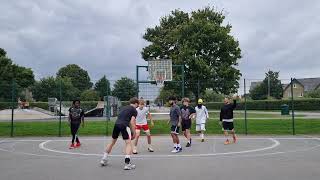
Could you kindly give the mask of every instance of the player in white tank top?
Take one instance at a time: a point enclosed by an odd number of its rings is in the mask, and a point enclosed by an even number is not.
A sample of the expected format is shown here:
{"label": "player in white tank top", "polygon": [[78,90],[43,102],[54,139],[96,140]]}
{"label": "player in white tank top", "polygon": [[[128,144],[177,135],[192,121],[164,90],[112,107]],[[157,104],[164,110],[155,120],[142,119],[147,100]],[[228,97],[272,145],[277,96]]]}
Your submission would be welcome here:
{"label": "player in white tank top", "polygon": [[146,107],[145,106],[145,101],[143,100],[139,100],[139,106],[135,109],[137,110],[136,127],[136,137],[134,143],[133,154],[137,154],[138,153],[137,150],[138,141],[140,136],[141,129],[146,133],[148,142],[148,150],[149,152],[153,152],[154,150],[152,149],[151,142],[151,135],[147,120],[147,116],[151,121],[151,127],[155,126],[154,125],[154,123],[152,119],[151,120],[151,115],[148,108]]}

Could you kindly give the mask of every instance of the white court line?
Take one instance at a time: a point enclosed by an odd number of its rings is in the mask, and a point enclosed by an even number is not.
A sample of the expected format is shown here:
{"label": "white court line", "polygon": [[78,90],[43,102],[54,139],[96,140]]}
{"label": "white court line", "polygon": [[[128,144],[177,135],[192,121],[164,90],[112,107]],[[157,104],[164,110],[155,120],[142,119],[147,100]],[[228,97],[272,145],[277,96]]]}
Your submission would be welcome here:
{"label": "white court line", "polygon": [[[309,151],[314,149],[318,149],[316,148],[320,147],[320,143],[319,145],[308,148],[295,150],[291,151],[281,151],[270,153],[259,154],[251,155],[240,155],[242,154],[231,156],[223,156],[225,155],[219,156],[214,156],[217,157],[229,157],[233,158],[250,157],[260,157],[273,155],[282,154],[287,154],[291,153]],[[69,156],[65,156],[49,155],[45,155],[29,153],[21,152],[13,152],[9,150],[0,148],[0,151],[3,151],[18,154],[29,155],[41,157],[62,158],[70,158]],[[314,139],[320,141],[320,138],[311,136],[308,138],[275,138],[277,139],[281,139],[306,140]],[[10,141],[6,141],[10,139],[4,139],[0,141],[0,143],[5,142],[12,142],[12,140]],[[21,142],[28,142],[28,140],[16,140],[14,141]],[[34,140],[31,139],[30,141],[38,142],[41,141],[45,141],[43,140],[38,140],[40,139]],[[81,156],[84,158],[87,156]],[[245,138],[248,139],[253,139],[251,138]],[[193,157],[198,157],[196,156],[190,156]],[[214,138],[209,138],[212,139],[216,139]],[[82,157],[77,157],[80,158]],[[242,139],[244,139],[243,137]],[[255,139],[257,139],[256,137]],[[259,139],[261,139],[260,137]],[[88,155],[87,157],[89,157]],[[133,158],[135,158],[134,156]]]}
{"label": "white court line", "polygon": [[[250,153],[254,152],[263,151],[267,150],[272,149],[280,145],[280,142],[272,138],[263,138],[272,141],[273,143],[272,145],[267,147],[254,149],[250,150],[242,151],[230,152],[222,153],[218,153],[198,154],[184,154],[180,155],[176,154],[172,155],[135,155],[134,158],[150,158],[169,157],[192,157],[211,156],[225,155],[238,154]],[[49,142],[53,142],[52,140],[48,140],[39,144],[39,148],[50,152],[58,153],[75,155],[90,156],[101,156],[101,154],[83,153],[69,152],[51,149],[44,146]],[[123,155],[110,155],[110,157],[123,157]]]}
{"label": "white court line", "polygon": [[[286,154],[298,152],[311,151],[309,150],[318,149],[316,148],[320,147],[320,144],[312,147],[296,150],[286,151],[280,151],[269,153],[258,154],[252,155],[240,155],[236,157],[261,157],[273,155],[284,154]],[[310,138],[313,139],[320,141],[320,138]]]}
{"label": "white court line", "polygon": [[[307,137],[274,137],[270,136],[264,137],[240,137],[242,136],[238,137],[239,140],[243,139],[250,140],[264,140],[269,138],[281,140],[305,140],[316,139],[320,139],[320,138],[316,137],[311,137],[313,136]],[[69,139],[11,139],[10,138],[0,141],[1,142],[41,142],[49,140],[54,141],[69,141]],[[93,140],[99,141],[104,140],[111,140],[111,137],[107,137],[109,138],[81,138],[81,140],[88,141],[95,141]],[[225,140],[225,138],[223,137],[206,137],[206,139],[213,140]],[[162,140],[166,140],[170,137],[168,136],[152,136],[156,139]],[[191,139],[200,140],[200,138],[199,138],[193,138]]]}

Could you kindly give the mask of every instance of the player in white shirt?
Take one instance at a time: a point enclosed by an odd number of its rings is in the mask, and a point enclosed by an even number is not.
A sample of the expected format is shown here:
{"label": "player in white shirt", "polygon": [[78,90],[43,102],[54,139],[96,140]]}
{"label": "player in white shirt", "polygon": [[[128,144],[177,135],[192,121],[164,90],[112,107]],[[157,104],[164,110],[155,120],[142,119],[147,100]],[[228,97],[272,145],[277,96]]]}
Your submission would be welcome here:
{"label": "player in white shirt", "polygon": [[151,120],[151,115],[147,107],[145,107],[145,101],[141,99],[139,101],[139,106],[140,107],[136,108],[137,112],[136,125],[136,137],[134,143],[133,154],[137,154],[137,146],[140,135],[141,129],[145,132],[147,136],[148,146],[148,151],[150,152],[154,152],[151,145],[151,136],[149,127],[147,121],[147,115],[151,122],[151,127],[155,126],[154,125],[154,123],[152,119]]}
{"label": "player in white shirt", "polygon": [[206,131],[205,126],[206,122],[209,117],[208,111],[206,107],[203,104],[203,100],[201,99],[198,100],[198,104],[195,108],[196,112],[196,131],[200,134],[201,142],[204,142],[204,132]]}

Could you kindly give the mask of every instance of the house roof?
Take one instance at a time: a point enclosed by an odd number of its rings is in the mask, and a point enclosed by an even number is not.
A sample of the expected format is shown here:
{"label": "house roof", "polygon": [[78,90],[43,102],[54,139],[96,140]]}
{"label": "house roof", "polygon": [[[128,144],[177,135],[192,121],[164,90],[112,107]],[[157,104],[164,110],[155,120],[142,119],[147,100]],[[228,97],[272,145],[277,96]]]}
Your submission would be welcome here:
{"label": "house roof", "polygon": [[[319,88],[320,82],[320,78],[306,78],[302,79],[294,79],[294,81],[296,81],[301,84],[304,88],[305,93],[306,92],[311,91],[317,89],[318,86]],[[290,83],[288,84],[283,84],[283,88],[284,90],[287,89],[290,84]]]}
{"label": "house roof", "polygon": [[320,84],[320,78],[306,78],[304,79],[295,79],[298,81],[304,86],[304,91],[311,91],[316,89]]}

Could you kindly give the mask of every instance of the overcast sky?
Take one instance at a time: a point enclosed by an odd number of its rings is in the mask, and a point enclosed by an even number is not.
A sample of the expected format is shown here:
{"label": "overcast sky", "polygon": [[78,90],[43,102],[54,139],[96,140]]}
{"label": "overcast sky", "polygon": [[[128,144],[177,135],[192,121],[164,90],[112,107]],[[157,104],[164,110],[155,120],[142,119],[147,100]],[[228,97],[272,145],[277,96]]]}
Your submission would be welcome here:
{"label": "overcast sky", "polygon": [[151,27],[159,23],[159,18],[177,8],[189,12],[209,5],[225,11],[227,17],[225,21],[233,25],[232,34],[239,40],[243,56],[239,67],[244,77],[251,79],[257,79],[264,78],[264,73],[269,69],[279,71],[282,79],[287,79],[291,77],[320,77],[320,32],[320,1],[314,0],[303,1],[299,0],[226,0],[215,1],[195,0],[161,0],[155,1],[145,0],[29,0],[0,0],[0,47],[5,49],[10,57],[16,63],[33,69],[37,79],[55,74],[59,68],[67,64],[74,63],[78,64],[89,72],[91,79],[95,81],[105,74],[110,79],[117,79],[123,76],[135,77],[135,68],[137,64],[144,65],[145,61],[141,58],[140,51],[147,43],[141,38],[147,27]]}

